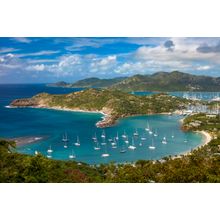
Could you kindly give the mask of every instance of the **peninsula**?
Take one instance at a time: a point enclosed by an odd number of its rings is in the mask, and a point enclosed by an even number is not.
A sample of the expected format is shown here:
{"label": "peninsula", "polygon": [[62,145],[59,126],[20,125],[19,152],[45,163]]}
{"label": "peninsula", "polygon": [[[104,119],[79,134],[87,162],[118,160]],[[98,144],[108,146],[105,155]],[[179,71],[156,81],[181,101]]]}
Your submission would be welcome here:
{"label": "peninsula", "polygon": [[30,98],[21,99],[17,99],[13,101],[10,105],[13,107],[27,107],[46,108],[75,111],[98,112],[102,113],[105,115],[104,119],[96,124],[99,127],[105,127],[113,125],[118,119],[129,116],[151,114],[163,114],[172,113],[186,109],[187,106],[198,101],[189,100],[169,95],[164,93],[156,94],[148,96],[138,96],[130,94],[120,91],[116,90],[102,89],[88,89],[82,91],[61,95],[53,95],[46,93],[41,93],[34,96]]}

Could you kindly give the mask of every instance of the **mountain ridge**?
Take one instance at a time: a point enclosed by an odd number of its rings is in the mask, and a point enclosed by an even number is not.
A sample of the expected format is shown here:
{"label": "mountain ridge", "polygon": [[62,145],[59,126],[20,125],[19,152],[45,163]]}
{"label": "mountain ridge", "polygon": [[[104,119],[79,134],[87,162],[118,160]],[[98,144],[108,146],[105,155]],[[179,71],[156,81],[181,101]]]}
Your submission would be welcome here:
{"label": "mountain ridge", "polygon": [[162,92],[181,91],[206,91],[215,92],[220,91],[220,77],[214,77],[203,75],[196,75],[188,73],[181,72],[176,70],[177,71],[167,72],[162,71],[149,75],[144,75],[138,74],[128,77],[119,77],[108,79],[102,79],[95,77],[88,78],[77,81],[75,83],[71,83],[59,82],[52,85],[57,86],[75,88],[104,88],[115,89],[127,92],[136,91],[158,91]]}

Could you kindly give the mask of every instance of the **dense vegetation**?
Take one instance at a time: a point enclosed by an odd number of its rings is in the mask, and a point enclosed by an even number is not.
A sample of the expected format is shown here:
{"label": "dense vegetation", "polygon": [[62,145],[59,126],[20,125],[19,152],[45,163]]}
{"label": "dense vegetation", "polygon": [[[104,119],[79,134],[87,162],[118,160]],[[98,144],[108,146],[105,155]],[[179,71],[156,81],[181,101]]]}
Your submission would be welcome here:
{"label": "dense vegetation", "polygon": [[96,77],[90,77],[92,78],[88,78],[81,80],[80,80],[74,83],[69,83],[63,82],[63,81],[51,84],[48,84],[48,86],[66,87],[73,88],[104,88],[109,87],[127,78],[125,77],[118,77],[110,79],[100,79]]}
{"label": "dense vegetation", "polygon": [[174,71],[169,73],[165,72],[160,72],[150,75],[136,75],[128,78],[123,81],[116,84],[112,86],[112,88],[121,90],[126,91],[220,91],[220,77],[216,78],[207,76],[200,76],[184,73],[178,71]]}
{"label": "dense vegetation", "polygon": [[14,148],[14,142],[4,141],[6,140],[0,140],[0,166],[1,170],[0,175],[0,182],[54,182],[98,182],[103,181],[103,179],[99,172],[94,168],[82,163],[59,161],[53,160],[49,160],[42,155],[32,156],[24,155],[16,153],[11,147],[12,145]]}
{"label": "dense vegetation", "polygon": [[55,86],[72,87],[90,88],[93,87],[118,89],[127,92],[132,91],[160,91],[164,92],[173,91],[220,91],[220,77],[201,76],[179,72],[180,71],[174,71],[172,72],[160,72],[150,75],[140,75],[140,74],[129,77],[108,79],[89,78],[72,83],[59,82],[51,85]]}
{"label": "dense vegetation", "polygon": [[35,96],[29,99],[19,99],[12,102],[11,105],[20,107],[25,106],[47,107],[54,108],[64,108],[85,110],[94,111],[102,111],[110,115],[115,121],[119,118],[134,115],[148,114],[155,113],[162,113],[173,112],[177,110],[185,109],[188,104],[194,102],[182,98],[176,97],[171,96],[166,94],[156,94],[149,96],[138,96],[126,93],[116,90],[111,90],[103,89],[105,90],[95,89],[88,89],[83,91],[62,95],[51,95],[46,93],[42,93]]}
{"label": "dense vegetation", "polygon": [[208,131],[212,136],[216,138],[220,138],[220,115],[212,115],[201,113],[199,114],[192,115],[184,119],[182,127],[183,129],[188,131],[189,130],[193,131],[200,130]]}

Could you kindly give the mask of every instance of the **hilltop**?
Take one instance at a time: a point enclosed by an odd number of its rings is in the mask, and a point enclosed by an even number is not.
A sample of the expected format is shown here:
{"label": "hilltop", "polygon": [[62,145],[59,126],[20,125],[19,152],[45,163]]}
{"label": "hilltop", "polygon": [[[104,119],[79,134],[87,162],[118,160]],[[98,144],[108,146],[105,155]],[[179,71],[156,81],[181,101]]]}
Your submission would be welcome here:
{"label": "hilltop", "polygon": [[209,91],[211,92],[220,91],[220,77],[215,77],[196,75],[181,72],[177,71],[171,72],[158,72],[151,75],[142,75],[138,74],[130,77],[121,77],[110,79],[89,78],[78,81],[74,83],[70,83],[60,82],[53,84],[49,85],[58,86],[76,88],[106,88],[115,89],[127,92],[136,91],[159,91],[163,92],[178,91]]}
{"label": "hilltop", "polygon": [[104,88],[109,87],[120,82],[125,79],[127,78],[125,77],[118,77],[110,79],[102,79],[95,77],[90,77],[92,78],[88,78],[80,80],[74,83],[69,83],[63,82],[63,81],[51,84],[48,84],[48,86],[61,87],[78,88]]}
{"label": "hilltop", "polygon": [[128,78],[110,87],[114,89],[119,89],[125,91],[167,91],[165,92],[172,91],[220,91],[220,77],[216,78],[207,76],[199,76],[181,72],[177,71],[171,72],[160,72],[150,75],[136,75]]}
{"label": "hilltop", "polygon": [[11,104],[11,106],[18,107],[31,107],[61,109],[75,110],[86,111],[91,111],[102,112],[106,114],[106,116],[104,120],[98,123],[98,126],[101,127],[109,126],[115,123],[117,119],[124,117],[135,115],[153,114],[164,113],[168,113],[183,109],[185,109],[188,104],[194,102],[182,98],[174,97],[164,93],[151,95],[152,96],[138,96],[126,93],[121,91],[104,89],[89,89],[78,92],[74,92],[69,94],[59,95],[53,95],[46,93],[41,93],[31,98],[21,99],[14,100]]}

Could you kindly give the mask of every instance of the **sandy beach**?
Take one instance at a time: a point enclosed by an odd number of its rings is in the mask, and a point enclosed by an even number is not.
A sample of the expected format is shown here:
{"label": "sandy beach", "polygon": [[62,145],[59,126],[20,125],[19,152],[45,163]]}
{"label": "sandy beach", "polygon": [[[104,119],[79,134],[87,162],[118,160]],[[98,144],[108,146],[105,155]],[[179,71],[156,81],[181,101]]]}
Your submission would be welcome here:
{"label": "sandy beach", "polygon": [[19,147],[29,144],[37,142],[42,140],[46,138],[44,137],[36,136],[38,137],[24,137],[12,138],[9,140],[14,141],[16,142],[16,146]]}
{"label": "sandy beach", "polygon": [[208,132],[204,131],[197,131],[197,133],[201,133],[204,137],[204,143],[203,141],[202,145],[201,145],[197,147],[201,147],[209,143],[212,139],[212,137]]}

